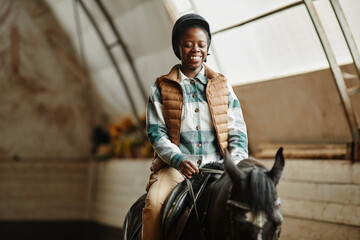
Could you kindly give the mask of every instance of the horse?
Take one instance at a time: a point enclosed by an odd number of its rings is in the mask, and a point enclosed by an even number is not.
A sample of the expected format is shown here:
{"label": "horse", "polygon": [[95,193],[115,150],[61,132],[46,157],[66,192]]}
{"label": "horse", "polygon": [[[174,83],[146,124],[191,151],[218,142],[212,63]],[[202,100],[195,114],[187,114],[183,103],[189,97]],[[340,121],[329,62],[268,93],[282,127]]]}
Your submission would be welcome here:
{"label": "horse", "polygon": [[[242,160],[236,165],[227,151],[224,160],[224,171],[222,175],[206,186],[196,204],[201,216],[201,222],[197,216],[195,216],[194,211],[191,212],[180,234],[176,239],[183,240],[200,239],[217,240],[222,239],[230,240],[234,239],[245,240],[276,240],[280,237],[281,226],[283,219],[280,209],[280,201],[277,197],[276,187],[282,174],[284,168],[285,162],[282,152],[284,148],[280,148],[276,154],[275,161],[270,171],[257,160],[251,158]],[[146,194],[143,194],[132,206],[127,214],[123,224],[124,232],[124,240],[128,240],[141,239],[141,220],[142,210]]]}

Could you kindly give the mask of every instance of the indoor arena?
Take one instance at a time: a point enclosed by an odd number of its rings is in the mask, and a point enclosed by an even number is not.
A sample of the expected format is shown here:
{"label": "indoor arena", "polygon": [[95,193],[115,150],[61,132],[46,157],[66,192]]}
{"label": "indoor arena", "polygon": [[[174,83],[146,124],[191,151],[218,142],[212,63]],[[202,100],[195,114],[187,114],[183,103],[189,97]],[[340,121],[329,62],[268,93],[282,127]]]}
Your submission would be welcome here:
{"label": "indoor arena", "polygon": [[144,239],[177,240],[184,239],[215,240],[360,240],[360,0],[38,0],[0,0],[0,240],[127,240]]}

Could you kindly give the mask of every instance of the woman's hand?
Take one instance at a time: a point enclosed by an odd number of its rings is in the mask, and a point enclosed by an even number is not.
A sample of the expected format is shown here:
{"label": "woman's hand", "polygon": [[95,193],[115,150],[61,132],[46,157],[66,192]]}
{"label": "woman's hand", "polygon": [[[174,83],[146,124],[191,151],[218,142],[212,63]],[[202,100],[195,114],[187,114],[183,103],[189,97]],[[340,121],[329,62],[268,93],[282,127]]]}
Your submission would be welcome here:
{"label": "woman's hand", "polygon": [[180,164],[178,167],[178,171],[179,170],[181,174],[183,174],[186,178],[191,179],[192,175],[197,174],[199,173],[199,169],[197,167],[194,163],[187,159],[184,159]]}
{"label": "woman's hand", "polygon": [[155,173],[155,172],[159,171],[159,170],[167,165],[163,160],[158,157],[154,159],[151,164],[150,169],[151,171]]}

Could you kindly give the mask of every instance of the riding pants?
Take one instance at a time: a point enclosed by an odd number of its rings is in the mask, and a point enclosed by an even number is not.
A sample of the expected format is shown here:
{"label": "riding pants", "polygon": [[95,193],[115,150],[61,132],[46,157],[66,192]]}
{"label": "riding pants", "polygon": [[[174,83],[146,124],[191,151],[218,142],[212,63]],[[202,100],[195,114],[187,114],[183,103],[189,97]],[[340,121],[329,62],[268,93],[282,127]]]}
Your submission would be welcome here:
{"label": "riding pants", "polygon": [[163,205],[168,196],[176,185],[180,182],[184,180],[184,178],[179,171],[172,167],[167,166],[150,175],[148,183],[146,189],[148,193],[145,202],[145,207],[142,213],[142,240],[158,240],[160,236],[160,230],[161,218],[160,214]]}

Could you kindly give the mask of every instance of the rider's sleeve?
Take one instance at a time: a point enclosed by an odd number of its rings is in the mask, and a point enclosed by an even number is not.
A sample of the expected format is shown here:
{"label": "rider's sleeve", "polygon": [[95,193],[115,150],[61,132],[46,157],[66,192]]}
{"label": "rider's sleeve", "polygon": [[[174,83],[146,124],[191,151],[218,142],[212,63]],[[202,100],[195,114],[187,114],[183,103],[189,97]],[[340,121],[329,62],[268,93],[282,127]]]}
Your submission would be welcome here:
{"label": "rider's sleeve", "polygon": [[159,90],[154,83],[151,87],[148,101],[146,109],[147,115],[146,121],[146,125],[147,135],[154,149],[162,160],[166,162],[167,164],[176,168],[178,167],[182,160],[186,158],[181,152],[179,147],[171,142],[168,135],[167,128],[163,115],[162,107],[163,109],[162,101],[162,97]]}
{"label": "rider's sleeve", "polygon": [[237,163],[243,159],[248,158],[248,142],[246,125],[243,116],[241,108],[240,103],[232,88],[228,82],[228,92],[229,90],[228,99],[228,148],[231,155],[235,162]]}

